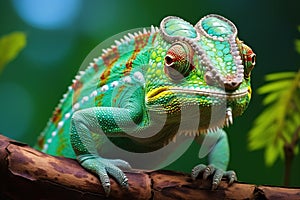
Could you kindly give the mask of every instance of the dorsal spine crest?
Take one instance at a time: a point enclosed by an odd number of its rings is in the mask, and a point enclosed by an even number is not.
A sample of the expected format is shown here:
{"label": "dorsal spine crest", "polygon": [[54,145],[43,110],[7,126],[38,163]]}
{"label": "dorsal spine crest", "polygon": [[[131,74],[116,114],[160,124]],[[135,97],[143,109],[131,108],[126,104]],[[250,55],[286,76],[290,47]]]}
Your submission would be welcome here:
{"label": "dorsal spine crest", "polygon": [[[113,80],[109,83],[109,79],[110,73],[115,63],[119,60],[121,55],[124,53],[132,51],[131,57],[126,64],[126,68],[124,71],[123,75],[126,76],[130,74],[133,63],[140,50],[149,44],[154,42],[156,36],[159,31],[159,29],[151,25],[150,31],[144,28],[141,32],[129,33],[119,40],[115,40],[111,47],[101,50],[104,52],[99,57],[93,58],[93,61],[87,66],[85,70],[79,71],[72,83],[56,108],[44,131],[41,133],[38,145],[43,151],[47,151],[49,146],[59,134],[61,132],[66,120],[70,120],[72,114],[77,110],[81,109],[82,106],[92,100],[97,101],[97,99],[102,99],[105,93],[111,88],[115,87],[119,84],[119,81]],[[83,87],[90,79],[93,75],[100,72],[101,73],[98,80],[99,80],[97,89],[93,90],[89,95],[81,97],[81,91]],[[46,141],[44,139],[47,128],[53,127],[49,137]],[[66,110],[62,107],[68,107],[67,102],[71,102],[71,110]],[[138,73],[139,80],[144,79]],[[125,82],[129,80],[130,77],[124,79]],[[149,39],[151,35],[153,36],[150,42]],[[102,71],[98,71],[102,69]]]}

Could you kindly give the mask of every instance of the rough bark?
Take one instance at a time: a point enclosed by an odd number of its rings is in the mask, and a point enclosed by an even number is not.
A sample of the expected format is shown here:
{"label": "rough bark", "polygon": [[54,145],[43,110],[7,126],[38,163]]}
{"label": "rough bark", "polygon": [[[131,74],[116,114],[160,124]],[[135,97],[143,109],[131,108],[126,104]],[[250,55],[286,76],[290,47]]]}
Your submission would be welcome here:
{"label": "rough bark", "polygon": [[[75,160],[47,155],[32,148],[27,145],[10,139],[0,135],[0,199],[98,199],[106,199],[104,192],[96,176],[84,170]],[[161,171],[140,171],[126,172],[130,186],[128,190],[123,189],[111,178],[112,187],[109,199],[273,199],[300,199],[300,188],[294,188],[267,186],[258,186],[251,184],[237,182],[228,188],[226,181],[223,181],[218,189],[213,191],[210,189],[211,181],[205,181],[201,179],[194,181],[187,174],[176,172],[159,170]]]}

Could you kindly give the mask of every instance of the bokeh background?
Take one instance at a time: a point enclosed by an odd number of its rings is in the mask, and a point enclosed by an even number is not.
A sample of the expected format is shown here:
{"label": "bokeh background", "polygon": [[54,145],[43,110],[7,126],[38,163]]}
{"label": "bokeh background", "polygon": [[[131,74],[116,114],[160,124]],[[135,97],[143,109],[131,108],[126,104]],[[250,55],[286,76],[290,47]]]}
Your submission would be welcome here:
{"label": "bokeh background", "polygon": [[[257,55],[257,65],[253,72],[252,84],[254,92],[252,102],[244,115],[236,119],[234,125],[227,129],[231,147],[231,160],[229,168],[236,171],[240,180],[251,183],[262,184],[282,185],[284,168],[283,161],[279,160],[271,167],[266,167],[264,163],[264,150],[251,152],[247,149],[248,133],[254,120],[262,110],[262,97],[254,91],[264,83],[264,76],[269,73],[284,71],[298,71],[300,64],[300,55],[295,52],[294,42],[296,38],[300,38],[300,34],[297,29],[300,24],[300,1],[267,0],[235,1],[200,0],[196,1],[180,0],[157,0],[147,1],[129,0],[125,1],[119,0],[102,1],[92,0],[87,1],[79,0],[13,0],[0,2],[0,36],[16,31],[24,31],[27,36],[27,45],[16,60],[8,64],[0,76],[0,133],[20,141],[33,145],[40,132],[46,124],[54,108],[70,83],[87,54],[102,41],[116,34],[129,29],[141,27],[148,27],[152,24],[158,26],[161,19],[169,15],[177,15],[194,24],[203,16],[210,13],[215,13],[223,15],[235,23],[239,31],[239,37],[252,47]],[[192,166],[198,163],[197,156],[199,151],[192,145],[187,153],[175,163],[175,169],[189,172]],[[294,159],[291,186],[300,186],[300,154]]]}

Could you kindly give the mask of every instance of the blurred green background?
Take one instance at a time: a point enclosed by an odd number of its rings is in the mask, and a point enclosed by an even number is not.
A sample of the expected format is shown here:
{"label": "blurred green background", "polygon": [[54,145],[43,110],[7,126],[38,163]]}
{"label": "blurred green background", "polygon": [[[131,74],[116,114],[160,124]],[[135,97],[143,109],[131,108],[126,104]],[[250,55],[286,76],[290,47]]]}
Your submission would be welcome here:
{"label": "blurred green background", "polygon": [[[103,1],[91,0],[87,1],[79,0],[14,0],[0,2],[0,36],[16,31],[24,31],[27,36],[27,45],[16,60],[8,64],[0,76],[0,132],[7,136],[33,145],[39,133],[44,127],[58,101],[67,88],[85,57],[94,47],[109,37],[126,30],[141,27],[148,27],[152,24],[158,26],[162,18],[169,15],[177,15],[194,24],[203,16],[210,13],[215,13],[223,15],[235,23],[239,31],[239,37],[252,47],[257,55],[257,65],[253,72],[252,83],[254,92],[252,101],[248,109],[243,116],[236,119],[234,125],[227,129],[231,147],[231,160],[229,168],[236,171],[240,181],[258,184],[282,185],[284,165],[282,160],[278,160],[273,167],[265,167],[263,151],[250,152],[247,147],[247,136],[255,118],[262,110],[262,96],[257,95],[255,89],[264,84],[264,76],[269,73],[283,71],[298,71],[300,64],[300,56],[295,52],[294,42],[296,38],[300,38],[300,34],[297,29],[300,24],[300,1],[269,0],[265,1],[257,0],[248,1],[244,0],[237,1],[229,0],[218,1],[214,0],[184,1],[173,0],[163,1],[159,0],[145,1],[130,0],[126,1],[117,0]],[[178,160],[176,169],[181,169],[188,171],[192,168],[185,163],[189,162],[197,164],[198,151],[192,146],[186,154]],[[291,184],[293,186],[300,186],[300,155],[294,160]]]}

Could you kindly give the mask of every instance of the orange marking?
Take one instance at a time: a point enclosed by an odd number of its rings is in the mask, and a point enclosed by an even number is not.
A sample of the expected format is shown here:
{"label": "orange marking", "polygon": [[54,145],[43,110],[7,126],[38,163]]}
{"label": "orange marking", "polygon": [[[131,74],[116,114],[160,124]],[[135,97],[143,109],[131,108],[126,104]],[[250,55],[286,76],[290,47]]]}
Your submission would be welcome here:
{"label": "orange marking", "polygon": [[53,114],[51,121],[55,124],[57,125],[60,120],[61,120],[62,116],[61,109],[60,108],[56,108]]}
{"label": "orange marking", "polygon": [[111,69],[113,66],[113,65],[120,57],[117,47],[114,47],[106,53],[107,54],[102,55],[102,58],[104,63],[107,68],[105,70],[101,75],[100,78],[100,82],[98,86],[100,87],[106,83],[111,71]]}
{"label": "orange marking", "polygon": [[131,71],[133,62],[136,58],[138,54],[148,43],[149,37],[150,37],[150,33],[146,33],[148,34],[144,34],[136,36],[135,36],[134,40],[135,46],[134,52],[133,53],[129,60],[126,63],[126,68],[123,73],[125,74],[123,75],[128,75],[130,72]]}
{"label": "orange marking", "polygon": [[73,91],[74,89],[73,102],[77,102],[77,100],[80,94],[80,92],[83,86],[83,83],[81,81],[77,80],[72,84]]}

